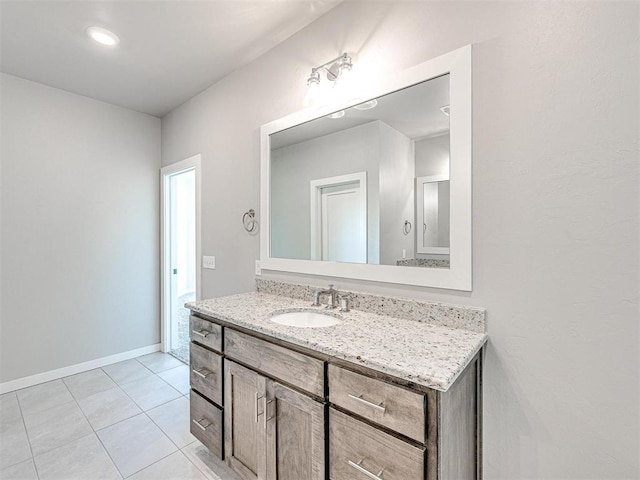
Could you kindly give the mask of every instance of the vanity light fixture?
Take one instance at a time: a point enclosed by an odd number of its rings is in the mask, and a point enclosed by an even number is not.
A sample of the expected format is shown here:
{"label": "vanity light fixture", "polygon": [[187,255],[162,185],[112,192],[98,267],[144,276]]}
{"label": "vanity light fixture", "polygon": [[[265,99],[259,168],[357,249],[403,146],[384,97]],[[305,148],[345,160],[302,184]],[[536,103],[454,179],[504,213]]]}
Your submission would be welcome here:
{"label": "vanity light fixture", "polygon": [[354,106],[353,108],[357,109],[358,110],[368,110],[376,107],[378,103],[376,99],[371,100]]}
{"label": "vanity light fixture", "polygon": [[321,77],[320,73],[323,72],[331,86],[335,85],[339,80],[342,81],[347,77],[353,66],[351,57],[346,53],[343,54],[323,64],[313,68],[307,80],[308,91],[304,101],[305,106],[316,103],[320,94],[320,89],[326,85],[321,85]]}
{"label": "vanity light fixture", "polygon": [[104,28],[96,26],[89,26],[86,31],[87,35],[95,41],[103,45],[111,47],[119,44],[120,40],[118,36],[114,33]]}
{"label": "vanity light fixture", "polygon": [[451,106],[448,105],[440,107],[440,109],[444,115],[449,116],[450,116],[450,107]]}

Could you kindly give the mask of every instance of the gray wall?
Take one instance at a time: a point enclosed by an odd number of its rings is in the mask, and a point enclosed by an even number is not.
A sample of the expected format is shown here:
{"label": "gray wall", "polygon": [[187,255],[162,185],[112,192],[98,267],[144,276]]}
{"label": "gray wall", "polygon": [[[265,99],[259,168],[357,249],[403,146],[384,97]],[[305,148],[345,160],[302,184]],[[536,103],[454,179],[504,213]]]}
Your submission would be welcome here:
{"label": "gray wall", "polygon": [[380,236],[379,167],[380,122],[376,121],[274,150],[272,154],[273,161],[271,173],[272,183],[272,237],[277,247],[272,250],[272,256],[282,258],[310,259],[310,181],[330,177],[367,171],[368,263],[379,263],[380,254],[379,241]]}
{"label": "gray wall", "polygon": [[380,131],[380,161],[380,264],[387,265],[395,265],[397,260],[401,258],[403,249],[407,258],[414,258],[415,237],[413,229],[408,236],[403,234],[404,220],[410,221],[413,228],[415,224],[414,175],[415,165],[413,144],[408,137],[383,122],[378,122]]}
{"label": "gray wall", "polygon": [[450,149],[449,145],[450,141],[450,135],[447,133],[422,139],[415,142],[415,177],[425,176],[449,174],[449,167]]}
{"label": "gray wall", "polygon": [[[486,354],[484,400],[484,466],[486,479],[630,479],[639,477],[640,379],[638,309],[639,236],[638,159],[638,4],[632,2],[346,2],[268,53],[181,106],[163,119],[163,164],[203,152],[203,252],[218,255],[219,268],[204,272],[204,298],[254,289],[253,264],[259,253],[259,241],[242,231],[241,214],[259,203],[259,125],[300,109],[310,68],[344,51],[357,51],[356,65],[384,76],[473,42],[474,288],[471,293],[347,281],[336,282],[338,286],[487,308],[490,340]],[[271,273],[270,277],[325,285],[329,279]]]}
{"label": "gray wall", "polygon": [[159,343],[159,249],[158,244],[159,214],[160,120],[152,117],[11,76],[2,74],[0,87],[2,116],[0,157],[2,162],[1,235],[1,316],[0,381],[3,382]]}

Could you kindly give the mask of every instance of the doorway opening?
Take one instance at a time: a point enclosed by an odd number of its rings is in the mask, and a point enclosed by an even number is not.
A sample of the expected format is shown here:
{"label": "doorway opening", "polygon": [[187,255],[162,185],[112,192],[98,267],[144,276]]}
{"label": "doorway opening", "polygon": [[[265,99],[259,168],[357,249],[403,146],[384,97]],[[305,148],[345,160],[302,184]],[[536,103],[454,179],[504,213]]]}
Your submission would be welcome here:
{"label": "doorway opening", "polygon": [[199,299],[200,271],[198,267],[199,249],[199,214],[200,208],[199,187],[200,155],[190,158],[161,169],[162,211],[162,331],[162,339],[163,351],[172,355],[189,364],[189,310],[184,307],[185,303]]}

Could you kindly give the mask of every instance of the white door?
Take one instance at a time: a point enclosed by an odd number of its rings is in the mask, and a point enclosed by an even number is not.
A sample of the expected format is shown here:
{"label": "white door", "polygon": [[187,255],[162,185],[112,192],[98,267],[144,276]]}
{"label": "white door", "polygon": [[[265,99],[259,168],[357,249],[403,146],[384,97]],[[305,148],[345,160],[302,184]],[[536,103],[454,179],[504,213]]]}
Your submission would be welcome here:
{"label": "white door", "polygon": [[366,172],[345,175],[315,180],[310,182],[311,196],[311,259],[318,260],[357,263],[367,263],[367,195]]}
{"label": "white door", "polygon": [[361,212],[359,184],[348,184],[343,186],[322,188],[321,203],[322,260],[357,263],[366,263],[367,257],[366,237],[363,238],[363,231],[360,224]]}
{"label": "white door", "polygon": [[162,168],[161,174],[163,203],[162,228],[162,313],[163,317],[162,328],[163,351],[169,352],[188,362],[189,358],[189,310],[184,308],[184,304],[198,299],[199,271],[197,259],[199,255],[198,241],[199,193],[198,183],[199,163],[199,156]]}

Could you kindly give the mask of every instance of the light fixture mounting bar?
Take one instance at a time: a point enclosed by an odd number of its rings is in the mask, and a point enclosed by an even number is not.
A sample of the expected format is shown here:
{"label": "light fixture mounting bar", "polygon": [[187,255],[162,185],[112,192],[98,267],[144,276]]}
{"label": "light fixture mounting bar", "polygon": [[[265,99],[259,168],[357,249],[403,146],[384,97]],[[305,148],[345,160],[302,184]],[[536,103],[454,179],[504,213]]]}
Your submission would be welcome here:
{"label": "light fixture mounting bar", "polygon": [[343,53],[337,57],[323,64],[316,67],[312,68],[312,72],[315,72],[322,69],[329,70],[328,66],[333,64],[339,61],[345,62],[350,64],[351,60],[347,54],[348,53]]}

